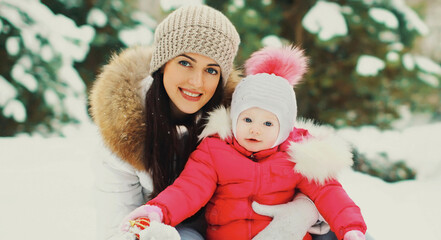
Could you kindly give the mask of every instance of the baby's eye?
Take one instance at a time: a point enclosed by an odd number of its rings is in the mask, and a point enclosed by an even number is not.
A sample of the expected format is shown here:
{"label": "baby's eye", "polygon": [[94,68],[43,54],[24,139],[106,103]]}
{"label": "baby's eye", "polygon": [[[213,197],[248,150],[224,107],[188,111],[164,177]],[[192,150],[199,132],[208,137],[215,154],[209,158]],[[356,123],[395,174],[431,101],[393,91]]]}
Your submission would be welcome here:
{"label": "baby's eye", "polygon": [[209,68],[206,70],[209,74],[216,75],[218,74],[218,71],[215,69],[213,68]]}
{"label": "baby's eye", "polygon": [[251,123],[253,121],[251,119],[247,117],[248,118],[244,118],[244,121],[248,123]]}
{"label": "baby's eye", "polygon": [[266,126],[272,126],[273,124],[271,122],[267,121],[263,124]]}
{"label": "baby's eye", "polygon": [[187,66],[186,67],[190,66],[190,63],[188,61],[182,60],[178,62],[180,63],[179,64],[183,66]]}

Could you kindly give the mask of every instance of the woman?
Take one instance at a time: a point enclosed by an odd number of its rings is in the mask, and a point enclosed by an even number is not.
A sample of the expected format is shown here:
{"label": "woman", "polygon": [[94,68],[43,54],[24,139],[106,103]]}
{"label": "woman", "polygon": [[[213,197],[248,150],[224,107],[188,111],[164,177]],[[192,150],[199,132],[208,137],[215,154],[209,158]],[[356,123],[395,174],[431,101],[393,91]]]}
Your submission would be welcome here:
{"label": "woman", "polygon": [[[98,161],[94,162],[96,171],[98,239],[119,239],[119,225],[124,217],[135,208],[145,203],[172,183],[182,170],[190,154],[198,143],[197,137],[201,132],[206,120],[207,113],[223,102],[230,102],[232,90],[239,80],[238,74],[233,68],[233,62],[240,40],[237,31],[228,19],[220,12],[212,8],[198,5],[179,8],[167,17],[155,30],[155,43],[153,48],[141,47],[129,49],[113,57],[109,64],[104,67],[92,89],[90,100],[92,116],[100,131],[105,145],[110,151]],[[275,219],[262,233],[263,239],[272,234],[289,236],[295,231],[302,231],[310,225],[304,219],[315,222],[318,214],[313,204],[308,199],[300,198],[282,206],[261,207],[262,214],[272,215]],[[182,239],[204,239],[193,228],[198,225],[203,233],[203,225],[192,218],[177,227]],[[295,226],[286,228],[284,215],[288,212],[302,216]],[[283,232],[271,230],[275,228],[281,228]],[[197,213],[194,218],[199,219]]]}

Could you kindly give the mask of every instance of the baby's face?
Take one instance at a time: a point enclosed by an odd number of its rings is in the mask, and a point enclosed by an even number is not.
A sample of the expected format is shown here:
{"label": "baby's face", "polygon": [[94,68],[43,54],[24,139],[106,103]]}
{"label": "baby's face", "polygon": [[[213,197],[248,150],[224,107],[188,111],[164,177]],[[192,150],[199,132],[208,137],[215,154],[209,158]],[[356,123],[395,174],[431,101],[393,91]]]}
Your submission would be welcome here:
{"label": "baby's face", "polygon": [[237,120],[236,131],[236,137],[239,144],[243,147],[252,152],[256,152],[267,149],[271,148],[274,144],[278,137],[280,127],[278,119],[276,115],[270,112],[260,108],[254,107],[242,112],[239,116]]}

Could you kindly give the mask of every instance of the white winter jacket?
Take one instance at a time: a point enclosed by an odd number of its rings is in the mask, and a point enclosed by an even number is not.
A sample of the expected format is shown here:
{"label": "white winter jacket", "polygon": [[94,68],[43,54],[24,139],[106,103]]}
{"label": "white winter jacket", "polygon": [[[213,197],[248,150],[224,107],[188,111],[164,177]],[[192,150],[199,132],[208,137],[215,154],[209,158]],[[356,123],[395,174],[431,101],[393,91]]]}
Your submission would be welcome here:
{"label": "white winter jacket", "polygon": [[96,182],[96,192],[97,228],[97,239],[101,240],[108,239],[117,235],[119,229],[119,225],[124,217],[133,210],[149,200],[147,197],[152,191],[153,187],[150,175],[144,171],[138,170],[112,153],[106,148],[99,160],[95,161],[93,167],[95,172]]}

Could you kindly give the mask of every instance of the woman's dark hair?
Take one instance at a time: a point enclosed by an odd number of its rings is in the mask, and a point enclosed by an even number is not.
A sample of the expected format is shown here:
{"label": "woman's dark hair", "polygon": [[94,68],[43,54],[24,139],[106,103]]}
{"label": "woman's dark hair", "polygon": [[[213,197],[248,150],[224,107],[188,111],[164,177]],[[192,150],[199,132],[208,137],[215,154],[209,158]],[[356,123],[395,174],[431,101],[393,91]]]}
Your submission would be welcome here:
{"label": "woman's dark hair", "polygon": [[[196,148],[198,144],[198,137],[207,121],[208,113],[221,104],[223,95],[224,88],[222,82],[222,75],[214,94],[210,101],[197,112],[189,115],[184,119],[174,119],[171,114],[170,99],[165,90],[163,82],[163,75],[159,69],[152,74],[153,80],[152,84],[147,92],[145,101],[146,127],[146,136],[144,150],[144,157],[143,161],[146,171],[152,175],[153,183],[153,191],[150,197],[154,197],[167,187],[172,184],[182,171],[189,156]],[[178,130],[179,126],[184,126],[187,130],[185,137]]]}

